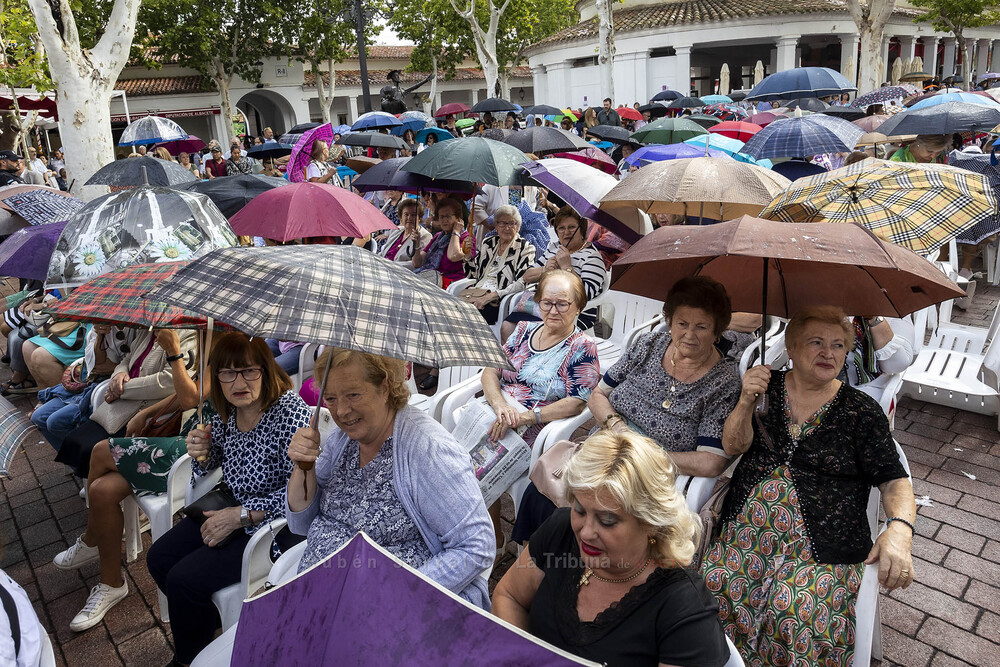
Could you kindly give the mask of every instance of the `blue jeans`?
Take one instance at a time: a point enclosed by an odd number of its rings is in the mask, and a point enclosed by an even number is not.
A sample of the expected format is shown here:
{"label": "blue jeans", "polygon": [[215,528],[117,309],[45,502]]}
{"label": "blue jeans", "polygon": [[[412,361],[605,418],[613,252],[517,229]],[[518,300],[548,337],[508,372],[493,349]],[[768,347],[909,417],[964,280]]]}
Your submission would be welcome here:
{"label": "blue jeans", "polygon": [[289,375],[293,375],[297,373],[299,368],[299,359],[302,345],[297,345],[284,353],[280,353],[279,342],[277,339],[264,339],[275,358],[275,362]]}
{"label": "blue jeans", "polygon": [[79,394],[70,393],[60,385],[42,390],[39,398],[45,401],[31,415],[32,422],[58,453],[66,436],[89,418],[90,410],[91,387]]}

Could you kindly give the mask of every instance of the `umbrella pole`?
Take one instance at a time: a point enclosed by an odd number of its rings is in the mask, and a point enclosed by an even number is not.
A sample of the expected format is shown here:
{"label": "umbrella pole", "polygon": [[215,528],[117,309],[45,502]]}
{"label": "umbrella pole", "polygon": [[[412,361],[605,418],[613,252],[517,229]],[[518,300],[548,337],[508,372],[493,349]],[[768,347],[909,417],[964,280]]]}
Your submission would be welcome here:
{"label": "umbrella pole", "polygon": [[[203,429],[205,425],[202,418],[204,395],[204,377],[207,367],[207,356],[211,347],[211,342],[213,330],[213,319],[209,317],[207,320],[207,330],[203,348],[199,352],[199,398],[197,412],[198,429]],[[201,455],[197,460],[202,463],[208,459],[207,455]]]}
{"label": "umbrella pole", "polygon": [[[762,293],[762,305],[761,309],[762,315],[760,351],[760,360],[761,366],[765,364],[766,339],[767,327],[767,306],[768,284],[768,265],[769,261],[767,257],[763,258]],[[756,400],[755,410],[758,414],[763,415],[767,414],[768,410],[767,394],[759,394]]]}
{"label": "umbrella pole", "polygon": [[[311,422],[311,427],[318,432],[319,419],[319,415],[325,393],[325,388],[327,384],[327,380],[332,363],[332,352],[328,357],[324,371],[318,399]],[[299,462],[298,467],[305,472],[313,469],[315,463],[309,462]],[[308,484],[305,476],[303,479],[303,492],[304,496],[308,495]]]}

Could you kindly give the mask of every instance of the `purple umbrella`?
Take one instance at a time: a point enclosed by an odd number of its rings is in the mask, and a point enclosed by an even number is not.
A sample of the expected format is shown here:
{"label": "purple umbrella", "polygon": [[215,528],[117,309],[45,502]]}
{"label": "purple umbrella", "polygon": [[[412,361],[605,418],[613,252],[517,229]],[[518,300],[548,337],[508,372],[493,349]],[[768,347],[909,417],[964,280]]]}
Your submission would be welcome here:
{"label": "purple umbrella", "polygon": [[310,155],[314,141],[319,140],[325,141],[329,144],[333,143],[334,132],[330,123],[325,123],[303,133],[293,147],[286,170],[290,181],[294,183],[305,181],[305,171],[311,159]]}
{"label": "purple umbrella", "polygon": [[[655,145],[644,146],[638,149],[626,158],[625,162],[633,166],[640,165],[644,162],[652,162],[675,159],[703,157],[707,154],[705,150],[688,144],[680,143],[679,144]],[[728,157],[728,153],[712,148],[708,148],[707,155],[714,157]]]}
{"label": "purple umbrella", "polygon": [[0,245],[0,275],[22,278],[30,280],[43,280],[47,277],[50,260],[60,235],[67,223],[63,221],[43,225],[28,227],[15,232]]}
{"label": "purple umbrella", "polygon": [[201,151],[208,145],[201,139],[194,135],[187,135],[184,139],[169,141],[156,144],[156,147],[162,147],[166,149],[171,156],[176,156],[183,152],[190,153]]}
{"label": "purple umbrella", "polygon": [[476,663],[552,667],[577,664],[596,665],[548,645],[502,622],[450,592],[386,552],[362,532],[341,549],[297,577],[244,603],[237,628],[231,664],[248,666],[265,665],[408,665],[412,667],[443,667]]}

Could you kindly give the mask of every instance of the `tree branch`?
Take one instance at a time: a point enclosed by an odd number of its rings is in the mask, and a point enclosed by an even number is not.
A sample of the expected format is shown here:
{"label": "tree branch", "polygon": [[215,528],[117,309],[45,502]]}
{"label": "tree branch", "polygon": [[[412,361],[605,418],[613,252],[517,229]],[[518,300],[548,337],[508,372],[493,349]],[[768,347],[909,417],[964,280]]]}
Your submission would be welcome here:
{"label": "tree branch", "polygon": [[60,16],[63,23],[63,40],[68,48],[77,51],[81,50],[79,34],[72,8],[70,4],[69,0],[59,0]]}
{"label": "tree branch", "polygon": [[[130,52],[135,30],[136,18],[139,10],[140,0],[115,0],[114,4],[103,35],[93,50],[94,54],[105,63],[104,67],[113,72],[116,77],[126,62]],[[76,30],[75,22],[71,27]]]}

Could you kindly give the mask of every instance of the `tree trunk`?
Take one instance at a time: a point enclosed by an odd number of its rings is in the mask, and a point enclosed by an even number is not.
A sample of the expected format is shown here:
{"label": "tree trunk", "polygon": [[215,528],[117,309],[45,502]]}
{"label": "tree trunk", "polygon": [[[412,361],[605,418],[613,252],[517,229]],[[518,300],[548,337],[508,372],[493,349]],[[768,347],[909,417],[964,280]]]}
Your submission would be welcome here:
{"label": "tree trunk", "polygon": [[492,45],[492,49],[485,43],[481,45],[477,39],[476,48],[477,54],[486,82],[486,90],[489,97],[495,96],[496,87],[499,76],[499,69],[498,60],[496,54],[496,48],[495,39]]}
{"label": "tree trunk", "polygon": [[475,14],[475,0],[471,0],[471,4],[463,10],[456,5],[456,0],[450,0],[451,5],[460,16],[470,25],[478,58],[486,80],[486,89],[489,96],[496,94],[500,68],[497,53],[497,33],[500,19],[509,6],[511,0],[505,0],[503,4],[498,10],[491,0],[489,4],[489,28],[484,32]]}
{"label": "tree trunk", "polygon": [[609,97],[614,101],[614,81],[613,70],[615,50],[614,41],[614,33],[612,7],[612,0],[596,0],[599,34],[599,51],[598,62],[600,70],[602,97]]}
{"label": "tree trunk", "polygon": [[323,79],[323,73],[319,70],[318,61],[313,58],[310,63],[317,92],[317,96],[321,114],[321,119],[322,123],[330,123],[330,103],[326,93],[325,86]]}
{"label": "tree trunk", "polygon": [[432,113],[436,98],[438,82],[438,64],[437,55],[432,55],[432,78],[430,84],[430,88],[428,96],[428,101],[424,105],[423,111],[429,115]]}
{"label": "tree trunk", "polygon": [[963,30],[959,28],[953,31],[956,37],[957,45],[960,45],[962,56],[961,74],[963,81],[959,87],[965,90],[970,90],[970,78],[971,74],[970,61],[970,52],[967,41],[965,40]]}
{"label": "tree trunk", "polygon": [[[848,9],[859,33],[860,43],[860,53],[858,63],[858,93],[862,94],[879,88],[882,80],[880,72],[882,55],[882,44],[885,26],[890,17],[896,0],[869,0],[867,6],[862,6],[859,0],[848,0]],[[886,76],[889,72],[888,63],[884,63]]]}
{"label": "tree trunk", "polygon": [[225,146],[229,146],[236,137],[233,125],[233,107],[231,99],[230,88],[232,76],[226,74],[221,62],[216,59],[213,63],[213,74],[212,79],[219,89],[220,95],[220,105],[223,118],[223,130],[225,134]]}
{"label": "tree trunk", "polygon": [[498,77],[499,97],[506,100],[510,101],[510,81],[509,70],[499,73]]}

